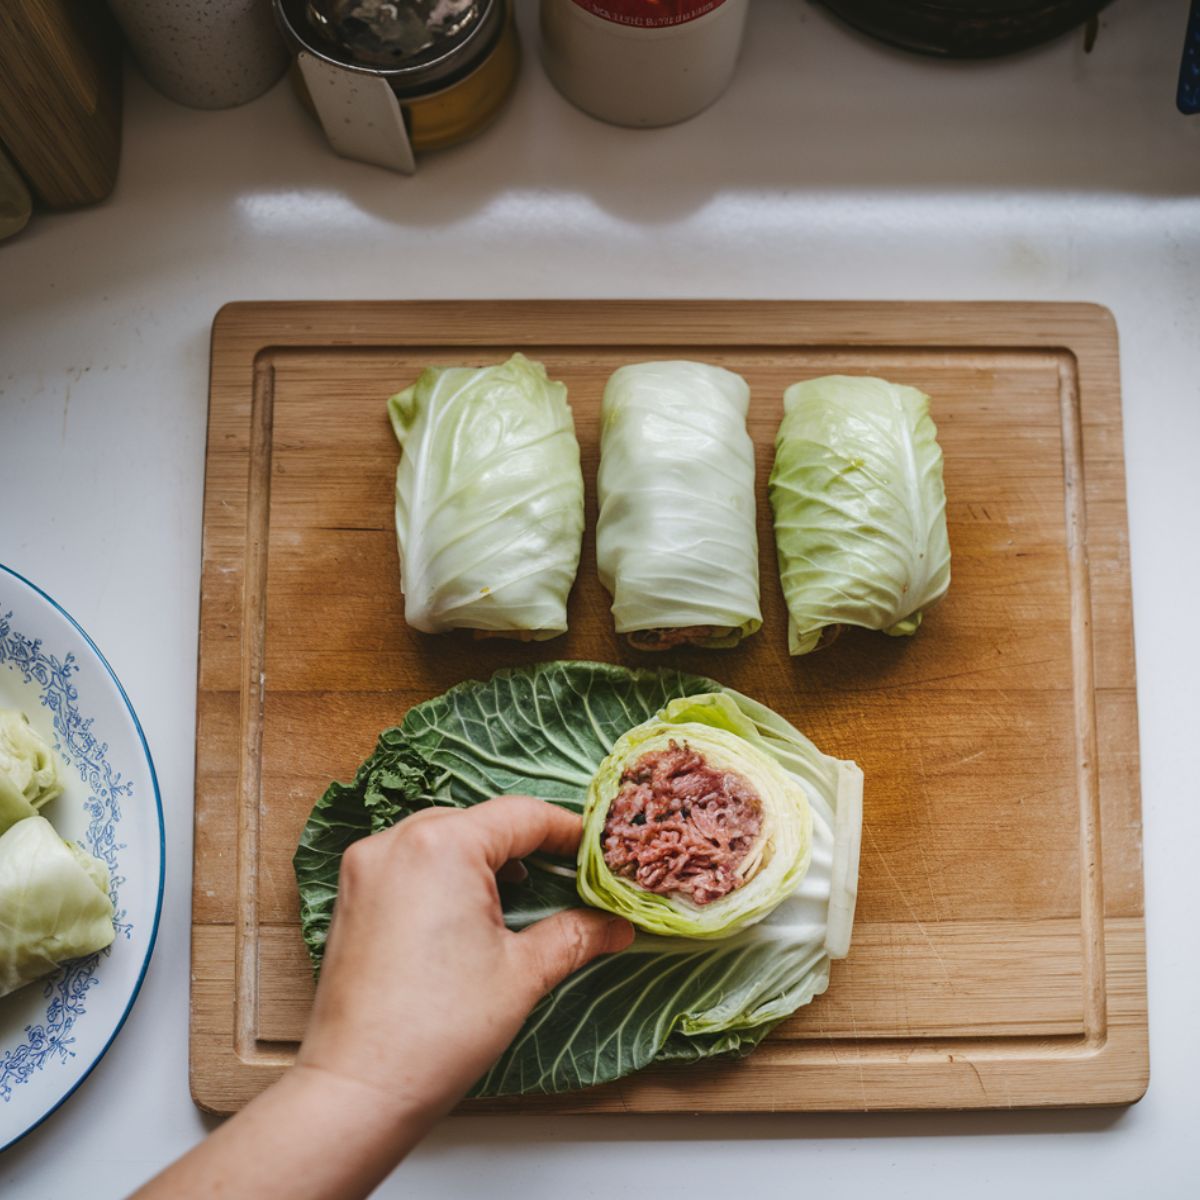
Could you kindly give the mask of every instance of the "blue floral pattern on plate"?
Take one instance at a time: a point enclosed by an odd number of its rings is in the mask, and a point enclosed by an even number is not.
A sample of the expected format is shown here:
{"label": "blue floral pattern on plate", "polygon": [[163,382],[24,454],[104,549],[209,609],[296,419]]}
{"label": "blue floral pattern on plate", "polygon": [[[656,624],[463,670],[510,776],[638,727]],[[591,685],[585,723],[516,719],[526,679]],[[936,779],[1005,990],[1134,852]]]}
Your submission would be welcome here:
{"label": "blue floral pattern on plate", "polygon": [[[33,639],[12,628],[12,612],[0,615],[0,665],[17,671],[25,682],[39,686],[43,706],[52,711],[56,750],[62,765],[75,767],[89,792],[86,807],[90,816],[85,847],[108,865],[117,933],[128,941],[133,929],[120,905],[120,887],[125,881],[119,870],[119,851],[124,848],[115,835],[122,798],[132,796],[132,786],[113,770],[106,757],[109,747],[92,736],[93,720],[84,717],[77,706],[78,692],[71,680],[80,668],[71,652],[61,660],[43,650],[41,639]],[[74,1057],[72,1031],[76,1020],[84,1014],[87,993],[99,983],[95,970],[100,954],[68,964],[46,979],[42,992],[48,1003],[44,1023],[27,1026],[25,1043],[8,1049],[0,1059],[0,1102],[10,1101],[14,1089],[50,1061]]]}
{"label": "blue floral pattern on plate", "polygon": [[107,864],[118,935],[112,946],[99,954],[67,963],[46,978],[0,1001],[0,1150],[27,1133],[54,1112],[83,1082],[121,1029],[139,991],[154,947],[162,904],[165,855],[161,799],[146,739],[124,689],[89,636],[51,597],[9,568],[0,564],[0,704],[22,708],[54,744],[65,789],[49,814],[61,835],[75,842]]}

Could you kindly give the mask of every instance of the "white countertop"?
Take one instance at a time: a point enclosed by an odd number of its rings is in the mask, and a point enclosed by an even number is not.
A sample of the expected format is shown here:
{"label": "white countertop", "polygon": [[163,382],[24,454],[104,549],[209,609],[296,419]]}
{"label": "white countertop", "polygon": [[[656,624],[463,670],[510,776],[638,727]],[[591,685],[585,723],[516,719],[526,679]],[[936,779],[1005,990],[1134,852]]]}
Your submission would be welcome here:
{"label": "white countertop", "polygon": [[284,85],[244,108],[210,114],[177,107],[130,77],[123,163],[114,198],[95,209],[38,218],[0,254],[0,560],[39,583],[82,622],[121,676],[145,726],[161,778],[169,845],[166,901],[158,948],[135,1012],[105,1060],[60,1114],[0,1159],[0,1193],[8,1197],[120,1196],[206,1132],[187,1090],[188,943],[197,621],[209,326],[228,299],[630,296],[1089,300],[1110,306],[1120,326],[1139,687],[1150,981],[1152,1080],[1147,1098],[1128,1111],[703,1118],[467,1118],[447,1122],[383,1188],[381,1196],[608,1197],[634,1179],[645,1194],[850,1196],[1010,1198],[1086,1188],[1089,1197],[1199,1195],[1195,1150],[1198,967],[1196,864],[1200,817],[1195,748],[1200,722],[1200,657],[1195,608],[1200,575],[1200,118],[1183,119],[1172,105],[1187,0],[1118,0],[1088,55],[1079,35],[1015,59],[968,65],[901,55],[854,35],[802,0],[756,0],[737,79],[717,106],[680,128],[631,133],[578,114],[547,85],[536,59],[534,13],[522,8],[527,57],[517,95],[496,126],[476,142],[428,159],[413,180],[333,158]]}

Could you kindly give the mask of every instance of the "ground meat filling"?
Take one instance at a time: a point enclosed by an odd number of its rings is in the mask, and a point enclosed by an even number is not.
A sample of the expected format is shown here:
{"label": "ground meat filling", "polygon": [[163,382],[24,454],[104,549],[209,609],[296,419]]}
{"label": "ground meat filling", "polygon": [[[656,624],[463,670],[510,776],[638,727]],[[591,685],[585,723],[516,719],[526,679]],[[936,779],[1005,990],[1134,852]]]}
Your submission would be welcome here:
{"label": "ground meat filling", "polygon": [[671,741],[667,748],[646,753],[624,771],[605,823],[603,838],[604,860],[612,872],[656,894],[681,894],[700,907],[725,896],[745,883],[738,869],[761,831],[762,815],[761,802],[751,785],[738,774],[709,767],[703,756],[684,743]]}
{"label": "ground meat filling", "polygon": [[731,632],[727,629],[714,626],[693,626],[673,629],[653,629],[636,631],[627,635],[630,645],[637,649],[648,650],[666,650],[682,644],[700,644]]}

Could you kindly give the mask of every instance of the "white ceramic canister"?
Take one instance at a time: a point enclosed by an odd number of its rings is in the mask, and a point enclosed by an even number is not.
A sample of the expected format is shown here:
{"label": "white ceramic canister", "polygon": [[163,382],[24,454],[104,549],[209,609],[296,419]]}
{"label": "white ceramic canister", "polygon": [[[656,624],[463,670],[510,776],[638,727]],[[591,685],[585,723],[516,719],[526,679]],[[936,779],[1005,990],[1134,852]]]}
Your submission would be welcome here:
{"label": "white ceramic canister", "polygon": [[749,0],[541,0],[540,10],[543,58],[547,73],[559,91],[580,108],[601,119],[625,126],[662,126],[685,120],[709,106],[728,87],[737,61]]}
{"label": "white ceramic canister", "polygon": [[290,59],[272,16],[270,0],[120,0],[109,0],[109,4],[143,73],[158,90],[175,101],[195,108],[214,109],[236,106],[262,94],[282,76]]}

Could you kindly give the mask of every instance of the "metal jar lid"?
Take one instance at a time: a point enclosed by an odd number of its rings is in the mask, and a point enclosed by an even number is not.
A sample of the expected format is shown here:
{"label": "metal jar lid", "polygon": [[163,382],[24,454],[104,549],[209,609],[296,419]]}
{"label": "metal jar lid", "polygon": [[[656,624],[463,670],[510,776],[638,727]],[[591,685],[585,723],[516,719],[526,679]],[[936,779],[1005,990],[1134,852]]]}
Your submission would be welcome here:
{"label": "metal jar lid", "polygon": [[302,50],[336,67],[386,79],[400,99],[413,99],[445,89],[470,73],[486,58],[501,37],[506,17],[506,0],[272,0],[277,20],[293,52]]}

